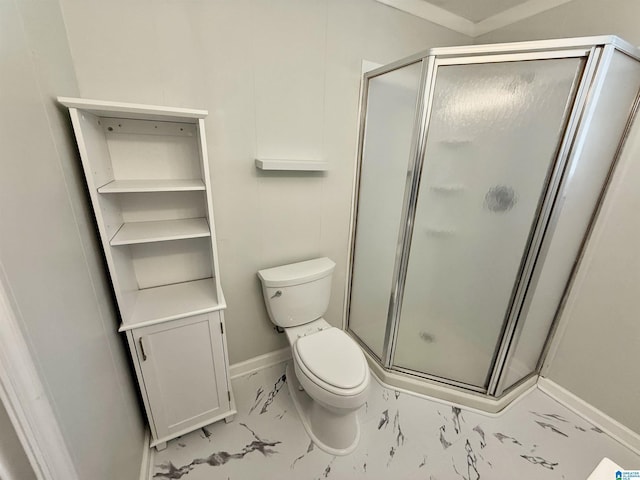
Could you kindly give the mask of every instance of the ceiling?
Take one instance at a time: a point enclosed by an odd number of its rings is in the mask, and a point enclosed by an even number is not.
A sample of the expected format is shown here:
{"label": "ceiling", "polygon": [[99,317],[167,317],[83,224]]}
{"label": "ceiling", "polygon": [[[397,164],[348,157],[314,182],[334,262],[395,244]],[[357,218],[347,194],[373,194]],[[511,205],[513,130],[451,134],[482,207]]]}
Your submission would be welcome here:
{"label": "ceiling", "polygon": [[525,3],[529,0],[428,0],[428,3],[437,6],[457,15],[467,19],[475,23],[479,22],[518,5]]}
{"label": "ceiling", "polygon": [[427,20],[471,37],[476,37],[554,8],[573,0],[376,0],[379,2]]}

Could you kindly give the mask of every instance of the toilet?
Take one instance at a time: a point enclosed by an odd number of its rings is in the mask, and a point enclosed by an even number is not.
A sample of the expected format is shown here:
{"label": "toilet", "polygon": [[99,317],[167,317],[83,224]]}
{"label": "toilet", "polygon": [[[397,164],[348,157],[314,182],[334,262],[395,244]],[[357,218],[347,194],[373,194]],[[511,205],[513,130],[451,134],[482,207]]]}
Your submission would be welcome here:
{"label": "toilet", "polygon": [[322,318],[328,306],[335,263],[327,257],[262,270],[258,272],[269,317],[274,324],[284,330],[292,350],[293,361],[288,365],[286,374],[289,391],[307,434],[319,448],[333,455],[346,455],[354,451],[359,442],[360,430],[357,412],[367,401],[370,372],[362,350],[355,341],[342,330],[334,327]]}

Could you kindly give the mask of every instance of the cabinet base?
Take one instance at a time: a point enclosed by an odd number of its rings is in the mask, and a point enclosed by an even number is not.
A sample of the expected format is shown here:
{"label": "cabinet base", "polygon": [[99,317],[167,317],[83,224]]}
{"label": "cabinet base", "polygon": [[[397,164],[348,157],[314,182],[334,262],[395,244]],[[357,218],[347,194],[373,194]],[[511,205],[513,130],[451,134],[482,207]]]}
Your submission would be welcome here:
{"label": "cabinet base", "polygon": [[237,413],[235,409],[235,405],[232,401],[231,410],[222,414],[179,431],[175,432],[171,435],[156,439],[153,439],[150,446],[153,447],[158,447],[164,443],[166,449],[166,442],[174,439],[206,426],[224,419],[228,423],[234,419]]}

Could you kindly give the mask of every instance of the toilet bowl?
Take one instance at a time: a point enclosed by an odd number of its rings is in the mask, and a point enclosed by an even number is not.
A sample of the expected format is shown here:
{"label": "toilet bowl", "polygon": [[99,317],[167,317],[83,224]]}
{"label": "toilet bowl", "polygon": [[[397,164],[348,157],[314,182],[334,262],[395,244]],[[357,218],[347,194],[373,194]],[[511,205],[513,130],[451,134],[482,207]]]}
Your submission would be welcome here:
{"label": "toilet bowl", "polygon": [[332,326],[321,317],[328,306],[331,278],[335,264],[327,258],[322,258],[259,271],[258,274],[262,282],[263,292],[269,315],[273,323],[283,328],[292,350],[292,361],[287,368],[287,379],[290,393],[306,432],[318,447],[333,455],[348,455],[358,446],[360,431],[357,412],[366,402],[370,380],[370,373],[364,354],[356,342],[343,331]]}
{"label": "toilet bowl", "polygon": [[292,353],[293,361],[287,371],[287,376],[291,395],[306,431],[316,445],[332,455],[347,455],[357,448],[360,436],[357,412],[367,400],[370,375],[366,360],[359,346],[342,330],[329,326],[322,318],[312,323],[323,329],[299,338],[292,344]]}

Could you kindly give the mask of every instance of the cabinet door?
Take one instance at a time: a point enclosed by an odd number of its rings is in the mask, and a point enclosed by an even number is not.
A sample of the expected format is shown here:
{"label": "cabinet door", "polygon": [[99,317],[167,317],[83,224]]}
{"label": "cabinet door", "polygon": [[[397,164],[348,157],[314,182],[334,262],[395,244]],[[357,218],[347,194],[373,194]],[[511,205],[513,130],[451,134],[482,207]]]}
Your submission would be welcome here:
{"label": "cabinet door", "polygon": [[227,376],[219,312],[213,312],[133,330],[136,352],[152,416],[158,440],[164,438],[188,431],[193,427],[204,424],[229,410],[230,404],[227,383]]}

